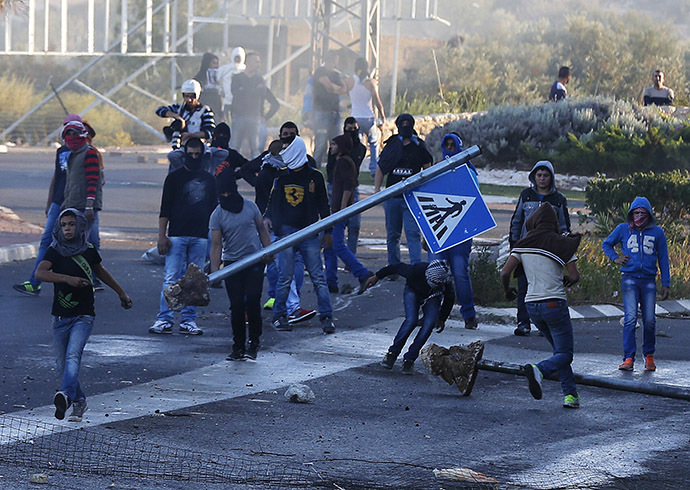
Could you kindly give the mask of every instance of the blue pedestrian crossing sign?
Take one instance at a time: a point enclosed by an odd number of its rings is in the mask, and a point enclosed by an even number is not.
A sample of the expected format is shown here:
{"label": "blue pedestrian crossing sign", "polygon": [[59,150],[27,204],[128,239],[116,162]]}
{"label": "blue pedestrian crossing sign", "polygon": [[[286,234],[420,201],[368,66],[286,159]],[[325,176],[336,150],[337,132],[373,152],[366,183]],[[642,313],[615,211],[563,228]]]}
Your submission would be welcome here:
{"label": "blue pedestrian crossing sign", "polygon": [[437,253],[459,244],[495,227],[496,223],[481,195],[478,186],[466,164],[443,174],[404,194],[405,201],[433,253]]}

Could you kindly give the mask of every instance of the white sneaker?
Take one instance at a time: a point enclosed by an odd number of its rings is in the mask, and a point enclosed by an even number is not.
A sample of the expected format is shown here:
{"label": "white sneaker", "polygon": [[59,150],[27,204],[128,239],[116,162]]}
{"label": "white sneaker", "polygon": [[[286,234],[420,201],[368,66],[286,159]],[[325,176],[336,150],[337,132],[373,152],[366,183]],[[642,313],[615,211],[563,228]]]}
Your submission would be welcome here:
{"label": "white sneaker", "polygon": [[181,333],[192,335],[202,335],[203,331],[199,328],[193,320],[189,321],[181,322],[179,329]]}
{"label": "white sneaker", "polygon": [[171,323],[161,320],[157,320],[148,330],[149,333],[158,334],[172,334],[172,329],[173,327]]}

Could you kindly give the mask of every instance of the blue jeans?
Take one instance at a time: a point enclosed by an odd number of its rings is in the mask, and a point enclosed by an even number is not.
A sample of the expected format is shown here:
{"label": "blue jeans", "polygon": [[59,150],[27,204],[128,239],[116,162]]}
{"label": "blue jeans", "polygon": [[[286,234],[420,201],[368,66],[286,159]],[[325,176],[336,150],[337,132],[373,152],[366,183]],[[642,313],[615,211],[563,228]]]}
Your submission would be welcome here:
{"label": "blue jeans", "polygon": [[341,222],[334,225],[333,230],[333,244],[331,248],[324,250],[324,254],[327,284],[337,286],[338,282],[337,273],[337,261],[339,257],[342,260],[348,270],[360,281],[366,278],[370,272],[357,258],[345,243],[345,230],[346,222]]}
{"label": "blue jeans", "polygon": [[82,401],[86,398],[81,388],[78,378],[83,350],[93,328],[94,316],[83,315],[74,317],[53,317],[53,344],[57,359],[57,371],[62,374],[61,389],[67,396],[70,402]]}
{"label": "blue jeans", "polygon": [[[389,347],[389,351],[397,357],[404,347],[408,338],[417,325],[419,309],[423,299],[416,294],[406,285],[404,289],[403,299],[405,314],[405,319],[395,337],[393,344]],[[415,361],[419,355],[420,351],[430,336],[439,319],[442,296],[437,296],[425,302],[424,306],[422,306],[423,320],[420,330],[404,356],[404,361]]]}
{"label": "blue jeans", "polygon": [[[306,268],[310,276],[317,297],[318,309],[321,321],[332,318],[332,307],[329,292],[325,278],[321,260],[319,235],[307,239],[295,246],[282,251],[278,254],[279,270],[280,270],[274,306],[273,310],[275,319],[286,316],[288,312],[286,303],[290,288],[290,284],[294,275],[295,253],[300,252],[305,263]],[[299,230],[290,226],[281,226],[277,231],[282,238]]]}
{"label": "blue jeans", "polygon": [[327,151],[329,141],[340,133],[342,129],[340,114],[336,111],[328,111],[314,110],[313,115],[313,126],[315,134],[315,147],[313,156],[316,162],[317,168],[321,166],[321,164],[327,160]]}
{"label": "blue jeans", "polygon": [[[361,213],[358,213],[344,222],[347,228],[347,245],[351,252],[356,255],[357,254],[358,242],[361,225]],[[359,187],[357,185],[354,189],[352,194],[353,198],[353,204],[358,202],[360,199]],[[327,186],[327,190],[329,198],[329,202],[332,202],[332,196],[333,184],[328,182]]]}
{"label": "blue jeans", "polygon": [[[235,114],[232,118],[232,145],[236,150],[244,155],[248,155],[250,159],[255,157],[260,153],[257,151],[258,143],[258,139],[260,128],[260,119],[257,117],[247,117]],[[249,148],[249,152],[241,152],[242,145],[246,139]]]}
{"label": "blue jeans", "polygon": [[87,223],[88,231],[88,242],[94,245],[95,249],[100,252],[100,246],[99,223],[99,211],[94,211],[94,221]]}
{"label": "blue jeans", "polygon": [[[301,307],[300,302],[300,295],[304,280],[304,262],[300,253],[295,254],[294,269],[294,277],[290,285],[290,291],[286,302],[288,314],[292,313]],[[278,259],[267,265],[265,273],[268,284],[267,293],[269,298],[275,298],[279,273]],[[276,236],[271,231],[270,235],[272,243],[276,241]]]}
{"label": "blue jeans", "polygon": [[641,279],[623,275],[621,281],[621,286],[624,308],[623,345],[624,353],[623,358],[634,358],[636,353],[636,342],[635,329],[637,321],[637,311],[639,303],[642,317],[643,329],[643,355],[653,355],[655,351],[655,328],[656,318],[655,314],[656,296],[656,284],[654,278],[646,279]]}
{"label": "blue jeans", "polygon": [[392,265],[401,262],[400,253],[400,240],[403,228],[404,227],[411,264],[419,263],[422,259],[421,254],[421,233],[403,198],[401,197],[394,197],[384,201],[385,219],[387,238],[388,265]]}
{"label": "blue jeans", "polygon": [[[169,237],[172,245],[165,258],[164,280],[160,298],[160,311],[158,315],[158,320],[173,323],[174,317],[174,312],[168,307],[163,293],[165,289],[181,278],[185,274],[189,264],[194,263],[203,269],[205,259],[207,244],[207,238],[189,237]],[[181,322],[194,321],[197,316],[195,306],[186,306],[181,311]]]}
{"label": "blue jeans", "polygon": [[379,130],[375,123],[375,117],[367,118],[358,118],[356,119],[360,128],[359,133],[367,135],[367,141],[369,146],[370,156],[369,170],[372,176],[376,173],[378,156],[378,146]]}
{"label": "blue jeans", "polygon": [[52,234],[60,213],[60,205],[53,202],[50,206],[46,217],[46,221],[43,234],[42,235],[34,268],[29,279],[29,283],[35,288],[42,283],[35,278],[35,273],[40,263],[43,259],[47,250],[50,246],[53,238]]}
{"label": "blue jeans", "polygon": [[567,301],[563,300],[549,300],[541,302],[527,302],[526,307],[532,322],[550,343],[553,348],[553,355],[548,359],[537,363],[538,367],[545,377],[557,371],[561,383],[563,395],[572,395],[577,396],[575,381],[571,366],[574,349],[574,342],[573,331]]}
{"label": "blue jeans", "polygon": [[458,303],[461,307],[461,314],[464,320],[476,316],[475,307],[473,300],[473,293],[469,270],[469,260],[471,252],[473,240],[471,239],[451,248],[430,256],[430,260],[441,259],[446,260],[449,264],[453,273],[456,295]]}

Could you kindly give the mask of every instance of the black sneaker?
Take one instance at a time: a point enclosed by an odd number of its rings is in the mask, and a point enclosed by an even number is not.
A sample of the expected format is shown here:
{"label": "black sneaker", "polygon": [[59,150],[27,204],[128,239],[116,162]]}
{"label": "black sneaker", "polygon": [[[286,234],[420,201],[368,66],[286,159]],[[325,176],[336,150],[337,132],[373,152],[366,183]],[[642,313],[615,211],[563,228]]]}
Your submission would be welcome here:
{"label": "black sneaker", "polygon": [[389,350],[385,355],[383,359],[380,364],[385,368],[390,370],[391,369],[392,369],[394,365],[397,358],[397,355],[393,354]]}
{"label": "black sneaker", "polygon": [[533,364],[526,364],[523,368],[526,377],[528,381],[529,390],[531,394],[535,399],[540,400],[542,397],[542,386],[543,374],[537,366]]}
{"label": "black sneaker", "polygon": [[335,333],[335,326],[331,318],[327,318],[322,320],[322,329],[324,334],[331,334]]}
{"label": "black sneaker", "polygon": [[257,345],[259,344],[250,343],[248,348],[244,355],[245,358],[248,359],[252,360],[256,360],[259,346]]}
{"label": "black sneaker", "polygon": [[335,285],[329,284],[328,287],[329,292],[333,294],[335,294],[339,293],[339,289],[337,285]]}
{"label": "black sneaker", "polygon": [[70,405],[69,399],[65,393],[61,391],[57,391],[54,397],[55,413],[55,418],[59,420],[63,420],[66,412]]}
{"label": "black sneaker", "polygon": [[413,371],[414,361],[405,360],[403,361],[402,370],[402,374],[407,375],[412,375]]}
{"label": "black sneaker", "polygon": [[467,329],[474,330],[478,328],[478,323],[475,316],[465,319],[464,324],[465,322],[464,328]]}
{"label": "black sneaker", "polygon": [[23,294],[36,297],[39,296],[41,289],[41,285],[34,287],[29,280],[23,283],[19,284],[15,284],[12,286],[14,290]]}
{"label": "black sneaker", "polygon": [[514,331],[514,335],[519,336],[529,336],[531,328],[529,324],[522,324],[517,326]]}
{"label": "black sneaker", "polygon": [[235,361],[240,361],[244,360],[244,353],[239,349],[233,348],[232,352],[226,357],[226,360]]}
{"label": "black sneaker", "polygon": [[292,327],[289,323],[287,317],[283,316],[281,317],[275,318],[272,323],[273,326],[276,330],[281,331],[291,331]]}

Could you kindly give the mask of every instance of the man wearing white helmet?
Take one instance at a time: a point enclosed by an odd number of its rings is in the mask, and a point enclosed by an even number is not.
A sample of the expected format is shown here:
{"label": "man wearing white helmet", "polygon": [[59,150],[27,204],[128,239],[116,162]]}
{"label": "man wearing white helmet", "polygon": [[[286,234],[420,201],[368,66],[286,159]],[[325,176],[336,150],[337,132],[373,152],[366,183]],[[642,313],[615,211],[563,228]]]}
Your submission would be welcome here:
{"label": "man wearing white helmet", "polygon": [[195,137],[211,141],[215,127],[215,117],[213,111],[207,106],[200,103],[201,87],[200,83],[194,79],[188,79],[182,85],[180,89],[185,103],[159,107],[155,113],[161,118],[174,118],[172,124],[164,129],[165,134],[171,142],[174,150],[179,149],[190,138]]}

